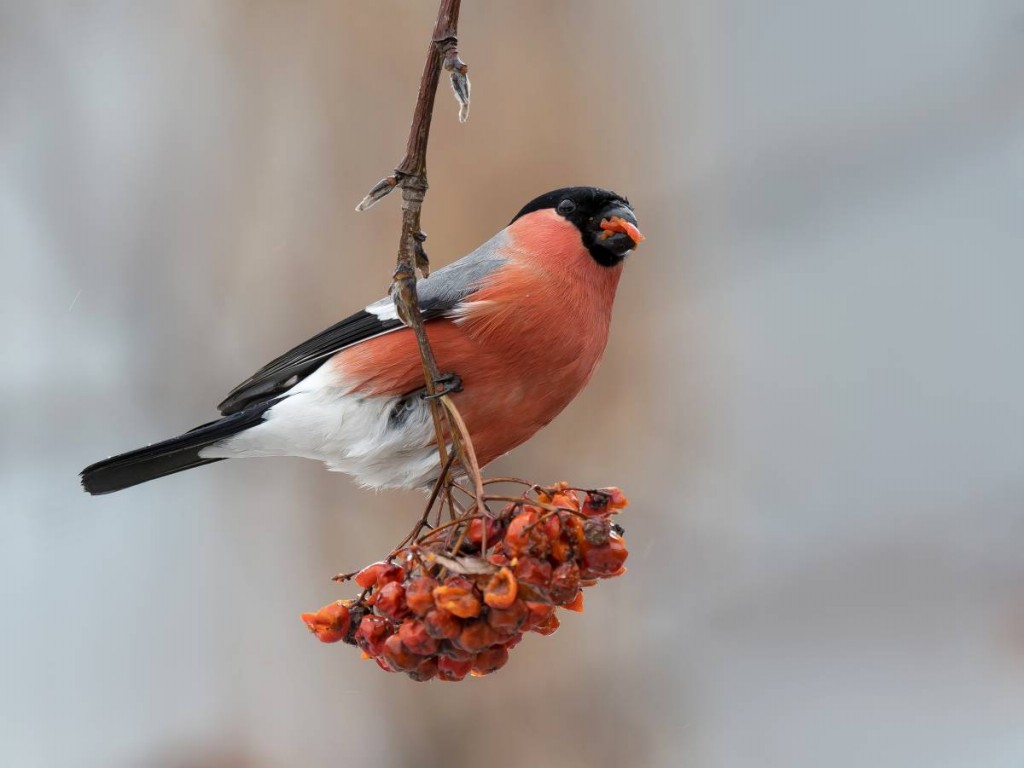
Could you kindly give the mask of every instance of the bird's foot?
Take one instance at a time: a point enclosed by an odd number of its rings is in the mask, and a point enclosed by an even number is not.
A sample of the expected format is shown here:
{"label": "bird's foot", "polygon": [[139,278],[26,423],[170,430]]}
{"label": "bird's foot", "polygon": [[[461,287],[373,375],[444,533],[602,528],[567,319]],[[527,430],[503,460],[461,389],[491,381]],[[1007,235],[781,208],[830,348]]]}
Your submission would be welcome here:
{"label": "bird's foot", "polygon": [[440,375],[434,380],[435,390],[434,394],[422,393],[421,398],[425,400],[435,400],[449,394],[463,391],[462,379],[456,373],[446,373]]}

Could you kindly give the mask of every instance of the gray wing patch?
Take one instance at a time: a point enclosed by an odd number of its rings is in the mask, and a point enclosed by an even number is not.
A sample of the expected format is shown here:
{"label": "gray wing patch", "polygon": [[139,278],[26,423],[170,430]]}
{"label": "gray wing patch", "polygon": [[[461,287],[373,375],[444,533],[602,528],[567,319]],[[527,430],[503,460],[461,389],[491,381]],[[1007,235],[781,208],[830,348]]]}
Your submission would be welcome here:
{"label": "gray wing patch", "polygon": [[[507,239],[507,235],[503,230],[469,254],[453,263],[439,269],[417,282],[417,291],[421,312],[428,319],[448,314],[462,301],[478,289],[489,275],[505,263],[507,257],[501,254]],[[397,312],[391,297],[386,297],[366,307],[366,311],[373,314],[383,321],[398,319]]]}
{"label": "gray wing patch", "polygon": [[[254,403],[278,397],[314,371],[338,351],[366,340],[404,327],[399,318],[391,297],[385,297],[320,333],[270,362],[244,382],[233,389],[219,407],[224,415],[237,412]],[[508,236],[502,231],[468,255],[418,281],[417,290],[421,311],[426,321],[442,317],[453,311],[461,301],[478,289],[488,275],[501,266],[507,260],[499,253]]]}

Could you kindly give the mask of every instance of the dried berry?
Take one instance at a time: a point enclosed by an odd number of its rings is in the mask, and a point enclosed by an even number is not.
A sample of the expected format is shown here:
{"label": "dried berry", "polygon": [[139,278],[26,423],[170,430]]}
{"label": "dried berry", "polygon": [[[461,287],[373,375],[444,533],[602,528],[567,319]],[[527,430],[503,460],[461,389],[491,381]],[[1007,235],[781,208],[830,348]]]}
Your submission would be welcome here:
{"label": "dried berry", "polygon": [[345,638],[349,631],[350,625],[350,612],[348,606],[348,601],[336,601],[322,607],[317,613],[302,613],[302,619],[321,642],[328,643],[336,642]]}
{"label": "dried berry", "polygon": [[499,645],[488,649],[478,654],[472,663],[472,674],[475,676],[481,676],[489,674],[499,669],[507,663],[508,659],[508,651],[505,646]]}
{"label": "dried berry", "polygon": [[492,608],[502,609],[507,608],[515,602],[517,594],[517,581],[511,570],[504,566],[489,581],[484,592],[484,602]]}
{"label": "dried berry", "polygon": [[401,619],[409,613],[405,595],[405,588],[399,582],[387,582],[376,595],[375,607],[378,612],[385,617],[396,621]]}
{"label": "dried berry", "polygon": [[406,586],[405,597],[408,608],[418,616],[422,616],[435,607],[433,591],[439,584],[435,579],[428,576],[420,576],[410,580]]}
{"label": "dried berry", "polygon": [[421,682],[427,681],[437,676],[439,660],[435,657],[427,657],[414,669],[407,673],[410,678],[416,681]]}
{"label": "dried berry", "polygon": [[457,638],[461,630],[461,624],[458,619],[449,612],[440,608],[435,608],[423,616],[423,624],[427,634],[437,640]]}
{"label": "dried berry", "polygon": [[516,599],[509,607],[503,609],[491,608],[488,612],[486,619],[489,625],[500,635],[507,637],[517,632],[522,626],[530,612],[525,601]]}
{"label": "dried berry", "polygon": [[392,623],[383,617],[375,615],[365,615],[362,620],[355,634],[355,639],[358,646],[370,656],[378,656],[382,653],[383,644],[392,631]]}
{"label": "dried berry", "polygon": [[435,588],[432,592],[436,606],[460,618],[472,618],[478,616],[481,610],[480,600],[476,596],[473,591],[462,586],[452,586],[447,584]]}
{"label": "dried berry", "polygon": [[382,561],[370,565],[360,571],[354,578],[355,582],[365,589],[383,585],[390,582],[401,582],[405,577],[404,569],[396,564]]}
{"label": "dried berry", "polygon": [[484,620],[476,620],[465,624],[458,638],[452,642],[465,651],[474,652],[482,650],[501,641],[500,635]]}
{"label": "dried berry", "polygon": [[552,567],[550,563],[544,560],[527,556],[518,559],[514,572],[517,580],[520,582],[536,586],[545,586],[550,582],[552,571]]}
{"label": "dried berry", "polygon": [[418,667],[423,659],[406,648],[399,635],[393,633],[383,643],[382,655],[393,671],[410,671]]}
{"label": "dried berry", "polygon": [[575,562],[570,561],[561,565],[553,571],[552,576],[548,590],[551,600],[557,604],[563,605],[572,601],[580,590],[580,570]]}
{"label": "dried berry", "polygon": [[437,668],[438,679],[445,681],[450,681],[454,682],[463,680],[471,671],[473,664],[473,656],[465,660],[457,661],[447,657],[442,657],[438,659]]}
{"label": "dried berry", "polygon": [[[618,488],[580,493],[563,483],[549,489],[535,489],[494,517],[477,515],[432,529],[384,561],[367,566],[354,577],[365,593],[357,601],[337,601],[302,617],[308,628],[323,642],[345,641],[356,645],[383,670],[406,673],[411,679],[456,681],[493,672],[507,663],[509,653],[528,631],[547,636],[559,627],[558,608],[583,611],[583,589],[626,572],[627,549],[619,527],[609,519],[627,504]],[[453,551],[454,541],[463,541],[462,551]]]}
{"label": "dried berry", "polygon": [[624,539],[613,537],[605,545],[595,546],[587,544],[582,547],[582,555],[581,570],[583,578],[602,577],[607,577],[619,570],[623,565],[628,555]]}
{"label": "dried berry", "polygon": [[608,542],[611,534],[611,523],[605,518],[599,518],[597,519],[588,519],[583,526],[584,538],[589,544],[596,545],[602,545]]}
{"label": "dried berry", "polygon": [[410,619],[403,622],[399,628],[398,635],[406,648],[412,652],[424,656],[429,656],[436,653],[438,646],[438,640],[429,635],[423,622]]}

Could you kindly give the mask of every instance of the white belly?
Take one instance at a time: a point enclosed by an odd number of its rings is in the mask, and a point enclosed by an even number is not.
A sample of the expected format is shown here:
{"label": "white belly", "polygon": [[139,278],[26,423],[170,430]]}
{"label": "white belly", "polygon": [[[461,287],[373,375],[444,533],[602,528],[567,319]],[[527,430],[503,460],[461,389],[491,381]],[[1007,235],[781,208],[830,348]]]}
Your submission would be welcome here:
{"label": "white belly", "polygon": [[268,410],[263,423],[201,450],[203,458],[239,458],[281,456],[294,456],[321,460],[332,470],[346,472],[367,488],[407,488],[429,486],[437,476],[439,463],[437,449],[431,443],[434,433],[429,406],[415,394],[408,398],[372,396],[367,397],[351,392],[329,379],[328,366],[323,366],[290,390],[283,400]]}

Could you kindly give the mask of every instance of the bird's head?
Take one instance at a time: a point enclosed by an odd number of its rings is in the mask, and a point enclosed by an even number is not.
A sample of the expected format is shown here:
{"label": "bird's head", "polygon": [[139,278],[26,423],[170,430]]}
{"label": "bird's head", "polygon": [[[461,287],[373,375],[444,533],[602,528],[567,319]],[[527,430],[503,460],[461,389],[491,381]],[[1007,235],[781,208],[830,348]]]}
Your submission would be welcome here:
{"label": "bird's head", "polygon": [[619,264],[644,238],[637,226],[637,220],[628,200],[622,196],[610,191],[594,187],[566,187],[549,192],[534,199],[517,214],[512,222],[537,211],[552,211],[575,226],[579,232],[584,246],[599,265],[610,267]]}

